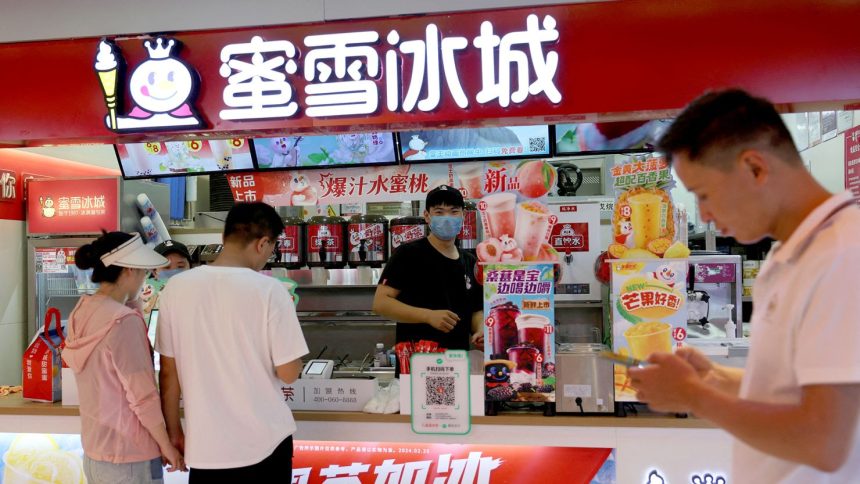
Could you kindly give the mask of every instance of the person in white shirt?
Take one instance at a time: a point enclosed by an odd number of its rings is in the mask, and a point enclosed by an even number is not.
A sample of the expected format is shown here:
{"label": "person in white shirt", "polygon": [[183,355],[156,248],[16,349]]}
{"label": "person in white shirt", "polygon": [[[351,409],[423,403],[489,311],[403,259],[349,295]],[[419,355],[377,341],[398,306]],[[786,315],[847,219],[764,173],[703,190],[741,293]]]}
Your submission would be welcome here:
{"label": "person in white shirt", "polygon": [[[284,225],[274,209],[263,203],[236,204],[227,215],[223,236],[224,247],[216,262],[174,275],[160,297],[160,317],[155,347],[161,356],[160,379],[163,409],[171,441],[182,450],[190,469],[189,482],[264,482],[274,475],[291,475],[292,437],[297,427],[283,396],[282,384],[295,382],[301,371],[301,357],[308,352],[291,296],[281,282],[258,272],[265,264]],[[184,399],[185,431],[180,424],[179,410],[180,393]]]}
{"label": "person in white shirt", "polygon": [[858,299],[856,283],[860,269],[860,210],[849,192],[832,196],[807,171],[783,122],[771,103],[736,89],[706,93],[686,107],[659,142],[660,150],[667,155],[687,189],[697,196],[702,222],[714,222],[722,233],[746,244],[771,236],[776,241],[753,287],[750,354],[744,371],[712,364],[701,352],[689,349],[651,355],[648,365],[628,371],[641,401],[658,411],[692,413],[713,422],[735,436],[731,483],[844,483],[860,481],[860,433],[857,426],[860,409],[860,319],[853,303]]}

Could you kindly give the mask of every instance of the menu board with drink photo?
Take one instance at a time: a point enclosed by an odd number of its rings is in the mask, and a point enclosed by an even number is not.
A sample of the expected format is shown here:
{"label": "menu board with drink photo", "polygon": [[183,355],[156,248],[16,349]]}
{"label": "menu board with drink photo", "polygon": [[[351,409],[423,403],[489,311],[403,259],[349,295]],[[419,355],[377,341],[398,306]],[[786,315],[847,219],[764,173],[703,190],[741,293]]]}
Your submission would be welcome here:
{"label": "menu board with drink photo", "polygon": [[[686,308],[686,285],[688,265],[686,259],[635,261],[612,261],[612,310],[613,350],[622,355],[645,361],[653,352],[672,352],[674,348],[681,346],[686,338],[687,313]],[[615,401],[636,401],[635,390],[631,387],[625,366],[615,365]]]}
{"label": "menu board with drink photo", "polygon": [[198,140],[167,142],[154,142],[123,144],[116,145],[116,150],[122,172],[125,179],[201,174],[226,171],[249,170],[253,168],[253,164],[249,144],[245,139],[236,138],[227,140]]}
{"label": "menu board with drink photo", "polygon": [[490,264],[483,267],[486,275],[484,286],[485,391],[487,402],[555,402],[555,340],[554,335],[553,268],[551,264],[521,264]]}
{"label": "menu board with drink photo", "polygon": [[395,139],[391,132],[370,132],[368,133],[351,133],[335,135],[301,136],[289,136],[270,138],[258,138],[253,140],[255,161],[259,169],[286,169],[317,168],[331,165],[346,166],[357,166],[394,164],[397,160],[395,153]]}

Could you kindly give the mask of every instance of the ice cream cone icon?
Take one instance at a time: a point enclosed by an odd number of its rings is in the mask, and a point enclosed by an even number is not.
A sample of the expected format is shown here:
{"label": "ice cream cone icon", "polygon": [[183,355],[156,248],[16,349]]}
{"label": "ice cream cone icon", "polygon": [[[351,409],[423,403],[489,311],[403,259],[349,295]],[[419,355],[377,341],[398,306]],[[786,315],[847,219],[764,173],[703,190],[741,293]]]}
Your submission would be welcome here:
{"label": "ice cream cone icon", "polygon": [[96,58],[95,69],[99,77],[100,83],[105,96],[105,100],[109,113],[111,129],[117,129],[116,113],[117,105],[117,82],[118,64],[116,58],[114,45],[102,39],[99,45],[99,51]]}

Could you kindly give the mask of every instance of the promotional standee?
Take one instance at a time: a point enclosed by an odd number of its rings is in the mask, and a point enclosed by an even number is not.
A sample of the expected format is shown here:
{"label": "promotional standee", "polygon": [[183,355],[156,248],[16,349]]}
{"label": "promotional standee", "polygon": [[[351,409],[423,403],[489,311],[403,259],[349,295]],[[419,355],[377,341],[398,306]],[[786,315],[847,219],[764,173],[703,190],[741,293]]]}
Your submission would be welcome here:
{"label": "promotional standee", "polygon": [[[615,352],[644,361],[654,352],[671,352],[682,345],[686,337],[687,316],[686,307],[686,284],[688,263],[687,259],[612,261],[612,310],[613,348]],[[616,365],[615,376],[615,401],[635,401],[635,390],[631,389],[625,366]]]}
{"label": "promotional standee", "polygon": [[[611,266],[611,292],[613,349],[620,354],[645,361],[653,352],[670,352],[682,345],[687,335],[686,287],[689,250],[683,241],[677,240],[675,207],[669,194],[674,182],[667,161],[663,158],[648,156],[635,156],[611,169],[617,196],[613,217],[613,240],[608,249]],[[637,401],[624,366],[615,365],[615,402]]]}
{"label": "promotional standee", "polygon": [[[553,266],[549,264],[518,264],[489,264],[484,266],[485,362],[485,396],[488,414],[493,415],[502,402],[555,403],[555,336],[553,290]],[[553,407],[548,405],[544,409],[546,413],[553,413]]]}
{"label": "promotional standee", "polygon": [[[559,254],[549,242],[553,227],[558,219],[544,202],[556,183],[556,169],[549,163],[543,160],[529,160],[518,163],[502,162],[490,162],[477,174],[483,181],[482,192],[472,194],[469,181],[462,183],[469,199],[484,195],[478,204],[484,230],[484,240],[477,246],[477,255],[480,263],[546,262],[556,264],[556,277],[560,276]],[[477,280],[483,281],[479,264]]]}

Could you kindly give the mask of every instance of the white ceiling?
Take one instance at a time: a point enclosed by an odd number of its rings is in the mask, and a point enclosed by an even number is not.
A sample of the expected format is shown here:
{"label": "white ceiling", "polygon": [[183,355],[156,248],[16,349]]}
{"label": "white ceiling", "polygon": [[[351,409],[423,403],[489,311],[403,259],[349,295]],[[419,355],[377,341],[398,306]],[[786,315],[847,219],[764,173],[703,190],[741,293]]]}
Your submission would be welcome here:
{"label": "white ceiling", "polygon": [[256,0],[244,3],[233,0],[149,0],[143,3],[138,0],[43,0],[36,2],[15,2],[15,7],[3,5],[0,21],[0,43],[150,32],[162,32],[315,22],[357,18],[382,17],[438,12],[525,7],[566,3],[585,3],[604,0],[473,0],[466,2],[459,0],[437,0],[430,2],[423,0]]}

